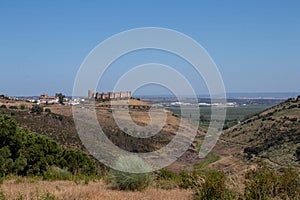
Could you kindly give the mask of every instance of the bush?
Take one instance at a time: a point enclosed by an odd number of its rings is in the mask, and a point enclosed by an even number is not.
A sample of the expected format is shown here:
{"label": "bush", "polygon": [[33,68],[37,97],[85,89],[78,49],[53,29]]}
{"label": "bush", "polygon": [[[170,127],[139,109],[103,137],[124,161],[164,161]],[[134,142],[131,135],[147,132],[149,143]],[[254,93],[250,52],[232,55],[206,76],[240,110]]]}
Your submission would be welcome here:
{"label": "bush", "polygon": [[226,187],[226,179],[225,175],[222,171],[214,170],[208,170],[204,176],[202,177],[198,177],[196,184],[197,187],[194,188],[194,199],[197,200],[202,200],[221,199],[235,199],[233,192]]}
{"label": "bush", "polygon": [[248,156],[249,156],[253,155],[251,154],[258,155],[260,151],[259,150],[258,148],[254,147],[247,147],[244,149],[244,153],[248,154]]}
{"label": "bush", "polygon": [[245,198],[248,199],[268,199],[274,197],[276,193],[275,190],[277,182],[275,172],[264,165],[263,166],[259,166],[258,169],[252,170],[247,173],[245,177],[247,179],[245,183]]}
{"label": "bush", "polygon": [[78,174],[87,175],[95,175],[96,173],[96,166],[94,161],[87,155],[81,151],[77,150],[64,150],[62,154],[59,162],[59,166],[62,168],[66,168],[69,171],[74,175],[80,175]]}
{"label": "bush", "polygon": [[46,112],[50,114],[51,113],[51,109],[47,108],[46,107],[45,112]]}
{"label": "bush", "polygon": [[2,108],[6,109],[7,108],[6,105],[5,106],[4,104],[0,106],[0,108]]}
{"label": "bush", "polygon": [[13,160],[10,158],[11,154],[10,149],[6,146],[2,148],[0,148],[0,177],[2,177],[9,174],[12,170],[13,166]]}
{"label": "bush", "polygon": [[68,170],[59,168],[60,167],[53,166],[51,167],[45,172],[44,171],[43,178],[43,179],[48,180],[71,180],[71,177],[72,175]]}
{"label": "bush", "polygon": [[187,171],[182,171],[181,173],[180,171],[179,177],[180,175],[179,187],[183,189],[194,189],[196,186],[197,181],[200,177],[200,175],[195,172],[195,171],[191,173],[185,172]]}
{"label": "bush", "polygon": [[166,169],[161,169],[158,174],[157,177],[158,179],[163,180],[178,180],[179,178],[179,176],[177,174],[170,170]]}
{"label": "bush", "polygon": [[27,162],[27,164],[23,171],[23,175],[42,175],[44,171],[46,171],[48,167],[54,165],[58,164],[58,160],[62,151],[61,147],[58,144],[58,143],[51,139],[41,135],[32,133],[28,131],[24,130],[21,130],[21,132],[24,136],[26,139],[24,146],[20,151],[20,155],[24,156]]}
{"label": "bush", "polygon": [[16,106],[9,106],[9,109],[18,109],[18,107]]}
{"label": "bush", "polygon": [[151,171],[151,167],[147,164],[140,158],[137,156],[123,156],[118,159],[116,163],[116,167],[117,169],[121,169],[122,171],[115,170],[111,170],[109,175],[109,179],[112,184],[116,187],[121,190],[132,190],[130,191],[142,190],[149,186],[152,181],[152,174],[151,172],[147,173],[130,173],[130,171],[140,171],[144,170]]}
{"label": "bush", "polygon": [[278,190],[281,194],[278,195],[280,195],[284,198],[286,198],[286,196],[293,199],[295,198],[296,199],[300,197],[300,182],[299,171],[296,170],[291,168],[281,168],[280,171]]}
{"label": "bush", "polygon": [[156,187],[163,189],[172,189],[177,188],[179,187],[180,177],[179,175],[170,170],[166,169],[162,169],[157,173],[156,178]]}
{"label": "bush", "polygon": [[31,109],[32,114],[33,113],[40,114],[43,112],[43,107],[38,105],[34,105]]}
{"label": "bush", "polygon": [[30,132],[29,130],[22,129],[17,126],[15,121],[4,115],[0,115],[0,177],[13,173],[19,175],[43,175],[49,168],[49,166],[57,166],[63,169],[66,168],[73,174],[92,175],[96,174],[96,166],[94,161],[87,155],[81,151],[63,150],[57,142],[45,136]]}
{"label": "bush", "polygon": [[23,110],[27,109],[26,108],[26,107],[23,103],[21,106],[20,104],[20,109]]}
{"label": "bush", "polygon": [[157,175],[157,180],[159,188],[166,189],[180,188],[183,189],[191,189],[195,188],[196,184],[197,181],[200,176],[197,172],[193,171],[193,172],[182,171],[178,174],[170,170],[166,169],[161,169]]}
{"label": "bush", "polygon": [[269,199],[279,197],[282,199],[297,199],[300,197],[300,193],[299,189],[300,187],[300,183],[299,172],[294,169],[288,168],[283,168],[278,171],[269,168],[264,164],[259,164],[258,168],[250,171],[246,174],[245,178],[247,179],[245,183],[245,199]]}

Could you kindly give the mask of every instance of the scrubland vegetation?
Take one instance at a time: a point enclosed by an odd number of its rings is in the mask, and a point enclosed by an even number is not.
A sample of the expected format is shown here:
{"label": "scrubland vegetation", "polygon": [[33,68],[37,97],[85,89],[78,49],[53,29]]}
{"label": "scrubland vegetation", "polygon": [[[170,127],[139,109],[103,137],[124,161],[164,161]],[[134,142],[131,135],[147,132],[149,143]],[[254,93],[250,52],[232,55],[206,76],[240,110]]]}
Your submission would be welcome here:
{"label": "scrubland vegetation", "polygon": [[[104,168],[91,157],[79,148],[73,149],[62,145],[48,137],[19,127],[13,119],[5,115],[0,115],[0,199],[123,199],[229,199],[259,199],[263,200],[272,199],[300,199],[300,185],[299,168],[292,166],[276,165],[264,158],[265,154],[261,153],[266,148],[279,151],[282,146],[287,148],[285,144],[290,144],[291,152],[286,156],[279,154],[282,158],[287,157],[292,159],[297,165],[300,156],[299,137],[299,121],[298,117],[299,101],[290,100],[285,103],[255,116],[226,131],[223,140],[227,143],[233,144],[237,143],[242,150],[242,157],[253,164],[255,158],[262,161],[255,164],[253,168],[237,174],[233,174],[212,168],[211,164],[219,161],[222,157],[212,152],[203,160],[195,164],[193,170],[176,172],[168,169],[163,169],[159,171],[146,173],[130,173]],[[128,157],[120,157],[115,164],[115,168],[127,171],[141,169],[152,169],[137,156]],[[33,107],[30,111],[36,116],[44,115],[53,118],[50,110],[45,112],[38,107]],[[252,127],[259,128],[260,135],[246,133],[251,133]],[[276,130],[280,131],[281,135],[272,133]],[[245,149],[240,141],[245,141]],[[28,120],[25,115],[20,119]],[[264,135],[269,137],[260,139]],[[260,126],[254,126],[256,122]],[[242,134],[231,134],[237,132]],[[3,105],[1,109],[6,109]]]}

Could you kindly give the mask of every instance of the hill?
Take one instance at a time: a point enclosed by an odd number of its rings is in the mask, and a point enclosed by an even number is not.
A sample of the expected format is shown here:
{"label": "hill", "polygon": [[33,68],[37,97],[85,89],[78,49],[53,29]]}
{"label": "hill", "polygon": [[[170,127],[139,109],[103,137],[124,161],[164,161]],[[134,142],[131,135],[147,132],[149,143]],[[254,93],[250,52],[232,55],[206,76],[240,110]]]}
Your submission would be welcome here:
{"label": "hill", "polygon": [[[16,120],[17,124],[21,127],[40,134],[45,135],[55,140],[66,149],[79,149],[88,152],[82,144],[77,132],[75,126],[72,116],[72,106],[54,105],[48,105],[43,108],[45,110],[40,114],[32,113],[29,109],[33,106],[29,103],[25,109],[20,109],[20,103],[18,102],[11,101],[9,105],[3,103],[7,108],[0,108],[0,113],[5,114]],[[117,101],[113,102],[97,102],[95,107],[98,120],[106,136],[115,144],[121,148],[133,152],[149,152],[157,150],[166,145],[172,140],[179,127],[180,119],[167,110],[166,115],[167,119],[165,124],[160,132],[154,136],[149,138],[141,138],[131,137],[123,131],[119,129],[113,117],[110,104],[117,107],[120,111],[127,105],[125,101]],[[148,110],[151,108],[151,104],[141,101],[132,99],[129,104],[131,117],[133,121],[141,126],[147,125],[150,121]],[[177,171],[188,168],[193,169],[193,163],[198,160],[197,151],[191,146],[190,148],[171,168]],[[78,106],[81,111],[89,113],[92,105],[86,104]],[[11,104],[15,106],[15,109],[10,109]],[[204,135],[200,130],[198,135]],[[48,112],[44,112],[47,108]],[[188,126],[185,130],[189,130]]]}
{"label": "hill", "polygon": [[236,158],[242,158],[243,161],[252,162],[261,159],[266,161],[275,167],[278,166],[289,166],[300,167],[300,96],[297,98],[292,98],[260,113],[223,132],[218,144],[214,151],[220,154],[227,158],[232,155]]}

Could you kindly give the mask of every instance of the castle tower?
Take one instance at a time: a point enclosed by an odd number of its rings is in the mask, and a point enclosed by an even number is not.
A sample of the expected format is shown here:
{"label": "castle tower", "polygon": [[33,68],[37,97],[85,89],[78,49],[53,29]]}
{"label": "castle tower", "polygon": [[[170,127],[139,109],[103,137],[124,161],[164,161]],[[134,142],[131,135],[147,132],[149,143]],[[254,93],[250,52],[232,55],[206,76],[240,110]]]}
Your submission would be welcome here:
{"label": "castle tower", "polygon": [[131,92],[129,91],[127,91],[127,98],[130,99],[131,97]]}
{"label": "castle tower", "polygon": [[88,99],[92,99],[93,97],[93,91],[92,90],[88,90]]}

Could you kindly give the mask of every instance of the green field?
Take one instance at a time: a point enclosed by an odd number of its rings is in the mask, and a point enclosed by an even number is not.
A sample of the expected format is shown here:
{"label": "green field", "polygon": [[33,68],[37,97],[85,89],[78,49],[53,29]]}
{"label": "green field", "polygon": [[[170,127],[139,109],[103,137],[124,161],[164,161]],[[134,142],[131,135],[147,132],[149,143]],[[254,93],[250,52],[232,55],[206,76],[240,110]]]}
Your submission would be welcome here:
{"label": "green field", "polygon": [[[241,121],[265,110],[272,106],[266,105],[245,105],[247,106],[229,107],[227,108],[226,113],[226,117],[225,126],[229,127],[234,125]],[[200,115],[200,124],[204,126],[208,126],[210,121],[211,115],[211,108],[210,106],[207,106],[203,107],[199,107]],[[180,111],[180,107],[169,107],[165,109],[172,111],[175,115],[180,116],[181,112]],[[192,114],[198,112],[194,109],[195,110],[189,110],[189,114],[194,115]]]}

